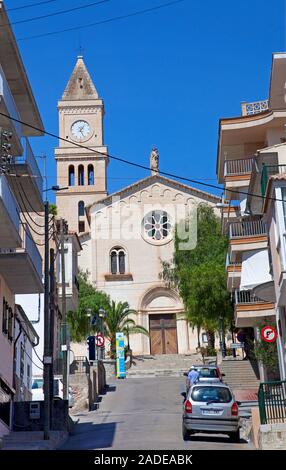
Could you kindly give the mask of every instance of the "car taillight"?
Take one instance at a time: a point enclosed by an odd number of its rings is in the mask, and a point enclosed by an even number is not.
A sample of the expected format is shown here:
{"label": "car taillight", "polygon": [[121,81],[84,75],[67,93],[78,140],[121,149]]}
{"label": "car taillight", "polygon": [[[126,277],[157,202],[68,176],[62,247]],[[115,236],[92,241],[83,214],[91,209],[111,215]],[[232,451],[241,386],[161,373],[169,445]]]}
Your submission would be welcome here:
{"label": "car taillight", "polygon": [[236,402],[234,402],[231,408],[231,412],[232,416],[238,416],[238,406]]}
{"label": "car taillight", "polygon": [[185,409],[186,413],[192,413],[192,405],[190,401],[188,399],[185,404]]}

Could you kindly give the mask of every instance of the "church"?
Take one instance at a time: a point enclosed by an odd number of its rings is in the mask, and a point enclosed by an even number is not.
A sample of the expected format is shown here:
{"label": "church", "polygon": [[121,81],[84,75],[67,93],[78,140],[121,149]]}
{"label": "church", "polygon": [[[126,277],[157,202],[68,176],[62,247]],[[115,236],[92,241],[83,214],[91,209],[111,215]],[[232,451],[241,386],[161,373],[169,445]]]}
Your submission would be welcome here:
{"label": "church", "polygon": [[[56,202],[59,216],[68,220],[69,229],[77,233],[83,249],[79,255],[79,267],[89,273],[89,280],[96,289],[106,292],[114,302],[128,302],[131,309],[137,310],[136,322],[149,330],[149,337],[141,334],[131,335],[130,346],[135,354],[182,354],[195,351],[197,344],[197,332],[190,328],[185,318],[184,307],[178,293],[161,280],[162,262],[171,262],[174,251],[174,229],[177,224],[184,226],[183,249],[195,247],[195,235],[196,209],[199,204],[207,204],[215,208],[220,198],[160,175],[158,149],[152,148],[149,159],[150,175],[112,194],[108,194],[107,185],[108,150],[104,140],[104,104],[98,93],[85,65],[83,57],[79,56],[62,97],[58,103],[59,121],[59,135],[64,138],[55,150],[58,184],[68,188],[57,193]],[[192,221],[192,226],[190,231],[181,221]]]}

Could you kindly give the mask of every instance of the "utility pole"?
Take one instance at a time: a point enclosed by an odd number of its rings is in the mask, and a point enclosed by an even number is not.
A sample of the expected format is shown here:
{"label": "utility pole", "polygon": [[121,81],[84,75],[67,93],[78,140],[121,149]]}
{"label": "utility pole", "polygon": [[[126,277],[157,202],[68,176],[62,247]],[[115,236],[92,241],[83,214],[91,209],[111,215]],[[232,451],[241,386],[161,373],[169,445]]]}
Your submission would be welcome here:
{"label": "utility pole", "polygon": [[50,371],[50,421],[52,427],[53,419],[53,411],[54,389],[54,371],[53,367],[54,359],[54,330],[55,308],[55,256],[54,249],[51,248],[50,251],[50,349],[52,361]]}
{"label": "utility pole", "polygon": [[44,439],[49,441],[50,435],[50,422],[51,408],[50,391],[51,369],[52,360],[50,348],[50,329],[49,294],[49,204],[46,200],[44,204],[45,212],[45,234],[44,269],[44,356],[43,360],[44,364]]}
{"label": "utility pole", "polygon": [[68,358],[67,351],[67,338],[66,315],[66,294],[65,271],[65,253],[64,240],[64,236],[67,231],[67,225],[63,218],[60,221],[60,235],[61,257],[61,281],[62,293],[61,291],[62,297],[62,312],[61,310],[62,315],[63,333],[63,343],[62,347],[63,357],[63,399],[68,400],[68,383],[67,356]]}

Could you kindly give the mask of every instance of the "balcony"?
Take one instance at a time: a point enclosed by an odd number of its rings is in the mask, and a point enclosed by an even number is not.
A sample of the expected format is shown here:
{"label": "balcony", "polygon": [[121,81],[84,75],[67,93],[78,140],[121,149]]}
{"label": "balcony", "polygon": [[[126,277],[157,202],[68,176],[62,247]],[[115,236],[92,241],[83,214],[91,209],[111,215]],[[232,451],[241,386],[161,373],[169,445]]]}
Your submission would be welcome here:
{"label": "balcony", "polygon": [[21,246],[21,240],[19,232],[19,226],[20,222],[19,217],[19,209],[16,201],[9,187],[6,177],[3,174],[0,178],[0,244],[1,248],[15,248]]}
{"label": "balcony", "polygon": [[247,102],[249,103],[244,102],[241,104],[242,112],[242,116],[249,116],[259,114],[269,110],[269,100],[260,100],[262,101],[251,102]]}
{"label": "balcony", "polygon": [[[225,160],[224,165],[224,174],[225,188],[227,192],[227,198],[231,200],[232,199],[239,199],[238,194],[239,188],[246,187],[248,186],[250,181],[254,159],[253,157],[248,157],[250,158],[231,160]],[[231,190],[234,190],[232,194]]]}
{"label": "balcony", "polygon": [[42,275],[42,259],[37,247],[32,238],[31,234],[27,225],[23,224],[21,228],[22,243],[20,248],[10,249],[0,248],[0,270],[8,285],[13,294],[26,294],[39,293],[43,292]]}
{"label": "balcony", "polygon": [[229,256],[227,256],[226,264],[227,278],[227,290],[232,291],[240,286],[241,275],[242,263],[229,261]]}
{"label": "balcony", "polygon": [[[13,97],[8,84],[2,68],[0,64],[0,111],[16,119],[21,120]],[[21,124],[11,120],[1,115],[0,116],[0,127],[3,127],[4,129],[13,133],[13,136],[11,142],[13,151],[13,155],[22,154],[22,150],[21,139],[22,133]]]}
{"label": "balcony", "polygon": [[271,302],[267,302],[262,300],[258,297],[253,294],[252,291],[244,291],[236,290],[234,295],[235,305],[234,311],[235,315],[235,321],[236,327],[240,327],[244,328],[257,326],[256,325],[259,320],[264,320],[265,317],[275,317],[275,304]]}
{"label": "balcony", "polygon": [[262,196],[265,196],[267,187],[268,180],[270,176],[280,174],[286,173],[286,165],[263,165],[261,175],[261,190]]}
{"label": "balcony", "polygon": [[229,227],[230,253],[231,260],[233,256],[239,252],[264,249],[267,248],[268,242],[267,228],[265,223],[259,218],[248,218],[242,221],[231,223]]}
{"label": "balcony", "polygon": [[23,138],[23,142],[24,152],[22,156],[15,158],[14,166],[16,175],[23,176],[15,181],[15,177],[11,176],[8,176],[9,180],[22,211],[25,212],[29,212],[44,211],[43,198],[42,200],[43,180],[37,163],[30,145],[28,139]]}

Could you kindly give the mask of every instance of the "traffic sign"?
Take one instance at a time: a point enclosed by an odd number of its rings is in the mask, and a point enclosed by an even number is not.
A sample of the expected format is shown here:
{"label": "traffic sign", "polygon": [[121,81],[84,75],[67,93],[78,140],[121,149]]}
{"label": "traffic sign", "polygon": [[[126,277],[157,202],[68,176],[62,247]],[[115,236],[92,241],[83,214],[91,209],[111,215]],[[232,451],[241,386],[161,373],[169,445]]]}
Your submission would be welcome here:
{"label": "traffic sign", "polygon": [[277,338],[277,332],[275,328],[271,326],[266,326],[262,328],[261,333],[262,339],[266,342],[270,342],[268,343],[275,342]]}
{"label": "traffic sign", "polygon": [[104,337],[100,334],[98,334],[95,338],[97,348],[98,347],[103,347],[105,343],[105,341]]}
{"label": "traffic sign", "polygon": [[244,343],[231,343],[230,346],[231,349],[238,349],[242,348],[240,349],[244,348]]}

